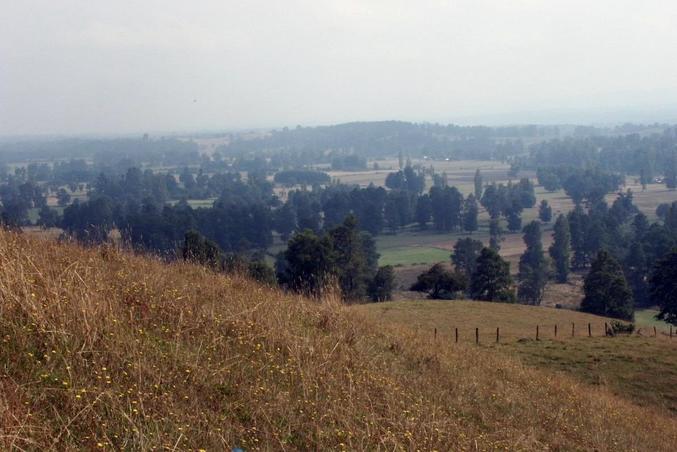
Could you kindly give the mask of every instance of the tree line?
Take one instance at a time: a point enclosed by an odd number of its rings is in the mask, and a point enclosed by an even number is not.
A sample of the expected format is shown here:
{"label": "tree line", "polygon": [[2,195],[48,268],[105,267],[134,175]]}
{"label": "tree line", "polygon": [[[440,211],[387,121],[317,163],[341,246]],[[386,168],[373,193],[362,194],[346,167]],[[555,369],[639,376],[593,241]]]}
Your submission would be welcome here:
{"label": "tree line", "polygon": [[[524,168],[546,168],[550,170],[562,168],[595,169],[599,171],[624,175],[636,175],[643,185],[660,181],[673,190],[677,185],[677,127],[664,127],[663,132],[644,135],[633,133],[607,136],[599,135],[556,139],[535,144],[530,147],[528,156],[516,156],[515,161]],[[560,184],[566,181],[560,177]]]}
{"label": "tree line", "polygon": [[520,258],[516,285],[511,278],[508,263],[491,248],[469,237],[457,240],[451,256],[452,269],[438,263],[419,276],[412,289],[427,292],[431,298],[455,298],[460,296],[489,301],[518,302],[536,305],[541,304],[547,282],[567,283],[572,271],[585,272],[584,297],[581,304],[581,310],[601,315],[629,320],[634,318],[634,309],[658,305],[661,309],[660,317],[672,322],[677,321],[677,282],[674,265],[677,254],[677,201],[660,209],[665,211],[659,222],[650,223],[632,202],[632,192],[619,193],[610,207],[603,200],[585,209],[580,203],[572,212],[558,215],[553,227],[553,242],[547,251],[543,248],[541,225],[544,220],[530,222],[522,229],[526,249]]}

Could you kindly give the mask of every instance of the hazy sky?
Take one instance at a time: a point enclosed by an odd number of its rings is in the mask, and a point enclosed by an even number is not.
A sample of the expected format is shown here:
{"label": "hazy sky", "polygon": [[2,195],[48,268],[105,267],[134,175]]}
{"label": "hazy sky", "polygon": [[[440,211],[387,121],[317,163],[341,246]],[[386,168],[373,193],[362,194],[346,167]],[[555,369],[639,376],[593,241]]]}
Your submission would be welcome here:
{"label": "hazy sky", "polygon": [[364,1],[344,0],[144,1],[118,0],[0,0],[0,135],[43,133],[126,133],[307,125],[357,120],[395,119],[449,122],[471,118],[509,122],[549,120],[548,112],[584,112],[677,110],[677,1],[572,0]]}

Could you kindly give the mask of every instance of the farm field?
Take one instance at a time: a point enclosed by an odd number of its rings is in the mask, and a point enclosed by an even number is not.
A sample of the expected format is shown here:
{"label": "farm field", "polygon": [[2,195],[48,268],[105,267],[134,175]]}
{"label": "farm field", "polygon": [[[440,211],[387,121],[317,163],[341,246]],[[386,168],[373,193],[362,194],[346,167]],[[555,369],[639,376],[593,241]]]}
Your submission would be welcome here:
{"label": "farm field", "polygon": [[[510,166],[501,162],[495,161],[471,160],[448,161],[440,160],[412,159],[412,165],[420,165],[426,168],[433,167],[436,173],[447,173],[449,185],[454,185],[465,194],[472,192],[474,186],[473,181],[475,172],[479,167],[485,183],[507,181]],[[330,176],[338,179],[345,184],[356,184],[365,187],[372,183],[377,186],[385,186],[385,180],[388,174],[399,169],[399,163],[397,159],[389,159],[369,162],[368,167],[372,167],[373,163],[377,163],[380,169],[376,170],[371,169],[362,171],[327,171]],[[430,188],[432,182],[429,177],[426,182],[426,191]],[[523,177],[533,177],[532,172],[526,172]]]}
{"label": "farm field", "polygon": [[[436,327],[438,342],[455,346],[455,329],[458,328],[460,345],[475,343],[475,328],[479,328],[481,347],[516,357],[529,366],[569,375],[586,384],[604,388],[639,405],[659,407],[677,415],[677,337],[670,341],[666,323],[656,323],[650,318],[656,311],[640,311],[636,319],[641,335],[610,337],[604,337],[604,323],[611,319],[563,309],[471,301],[427,301],[403,301],[357,306],[353,308],[384,324],[408,328],[420,334],[432,336]],[[496,327],[500,327],[500,343],[496,344]],[[654,323],[658,329],[658,337],[652,337]],[[535,340],[536,325],[539,325],[539,341]],[[592,337],[588,337],[587,324],[591,325]],[[576,328],[572,337],[572,323]],[[555,325],[559,327],[555,338]]]}

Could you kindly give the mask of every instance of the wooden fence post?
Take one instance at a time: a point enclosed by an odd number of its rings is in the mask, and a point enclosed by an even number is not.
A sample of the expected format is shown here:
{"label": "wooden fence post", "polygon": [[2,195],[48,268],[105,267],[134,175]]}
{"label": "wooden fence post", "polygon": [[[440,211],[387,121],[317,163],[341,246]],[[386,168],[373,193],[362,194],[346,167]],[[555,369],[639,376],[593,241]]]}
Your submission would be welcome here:
{"label": "wooden fence post", "polygon": [[591,337],[591,323],[588,323],[588,329],[589,337]]}
{"label": "wooden fence post", "polygon": [[536,328],[536,340],[539,340],[539,325],[537,325]]}
{"label": "wooden fence post", "polygon": [[458,343],[458,328],[455,328],[455,342]]}
{"label": "wooden fence post", "polygon": [[657,331],[655,326],[653,327],[654,333],[654,337],[658,336],[657,335]]}
{"label": "wooden fence post", "polygon": [[476,328],[476,344],[479,344],[479,328]]}
{"label": "wooden fence post", "polygon": [[673,328],[671,324],[670,326],[670,339],[672,339],[673,335]]}
{"label": "wooden fence post", "polygon": [[496,343],[499,343],[499,327],[497,327],[496,332]]}
{"label": "wooden fence post", "polygon": [[558,328],[557,324],[555,324],[554,329],[554,335],[556,339],[557,335]]}
{"label": "wooden fence post", "polygon": [[434,331],[434,340],[438,339],[437,338],[437,329],[435,326]]}
{"label": "wooden fence post", "polygon": [[606,321],[605,324],[605,336],[608,336],[608,325]]}

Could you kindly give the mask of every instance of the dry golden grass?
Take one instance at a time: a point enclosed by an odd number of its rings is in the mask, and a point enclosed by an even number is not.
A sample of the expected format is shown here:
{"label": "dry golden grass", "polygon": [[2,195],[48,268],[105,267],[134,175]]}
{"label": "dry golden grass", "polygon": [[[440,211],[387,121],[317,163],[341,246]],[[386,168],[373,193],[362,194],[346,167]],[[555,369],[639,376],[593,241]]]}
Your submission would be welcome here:
{"label": "dry golden grass", "polygon": [[0,363],[0,449],[59,450],[93,449],[228,450],[236,445],[251,450],[545,450],[668,450],[677,440],[677,422],[652,409],[636,407],[605,392],[591,390],[569,378],[529,369],[516,360],[475,346],[443,347],[403,326],[381,326],[354,309],[342,307],[333,299],[318,303],[283,294],[241,278],[215,275],[200,267],[179,263],[168,265],[152,259],[130,255],[111,248],[86,249],[4,232],[0,234]]}
{"label": "dry golden grass", "polygon": [[[518,357],[522,362],[545,370],[566,373],[585,383],[606,389],[637,404],[666,411],[666,416],[674,416],[677,411],[677,339],[670,339],[667,323],[648,324],[645,317],[637,320],[638,332],[630,336],[604,337],[604,324],[614,320],[571,310],[474,301],[429,301],[420,300],[364,305],[355,307],[382,323],[406,326],[432,337],[436,328],[439,342],[447,347],[455,347],[455,328],[459,330],[459,343],[466,344],[475,342],[475,328],[479,328],[481,345],[495,352]],[[495,343],[496,327],[500,327],[500,344]],[[539,341],[535,340],[535,325],[539,325]],[[592,338],[588,337],[587,323],[591,324]],[[653,325],[658,326],[657,334],[654,338]],[[558,328],[557,338],[554,330],[555,324]],[[571,324],[575,325],[573,338]]]}
{"label": "dry golden grass", "polygon": [[376,320],[404,325],[420,330],[422,334],[432,335],[436,328],[441,339],[455,339],[455,330],[459,329],[459,342],[475,343],[475,329],[479,327],[481,342],[490,344],[495,342],[496,328],[500,328],[499,334],[502,343],[515,341],[521,339],[535,339],[536,326],[539,325],[539,335],[541,339],[554,338],[555,324],[558,328],[558,339],[565,339],[571,337],[573,323],[575,337],[588,336],[588,324],[590,324],[592,336],[604,336],[604,324],[613,321],[611,319],[572,310],[527,305],[456,300],[452,301],[444,301],[418,300],[362,305],[357,308]]}

